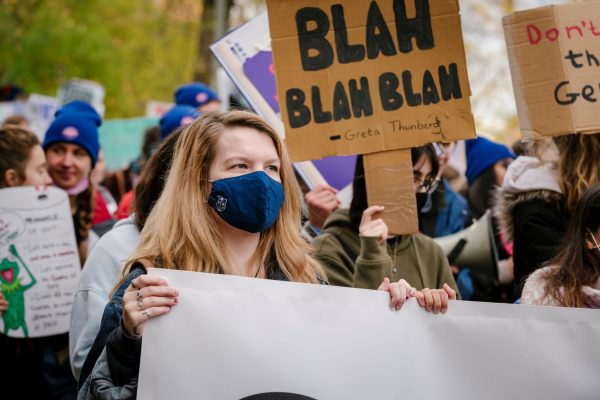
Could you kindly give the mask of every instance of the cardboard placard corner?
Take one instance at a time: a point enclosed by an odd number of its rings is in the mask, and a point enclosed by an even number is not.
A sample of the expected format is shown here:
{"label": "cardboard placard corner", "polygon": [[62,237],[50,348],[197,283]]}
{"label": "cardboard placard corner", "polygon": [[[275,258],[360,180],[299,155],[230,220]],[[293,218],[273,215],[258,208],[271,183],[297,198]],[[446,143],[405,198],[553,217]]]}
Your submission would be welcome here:
{"label": "cardboard placard corner", "polygon": [[590,134],[600,132],[600,114],[597,109],[600,96],[600,22],[597,27],[595,23],[600,17],[600,2],[594,0],[590,2],[555,5],[514,12],[502,18],[520,127],[523,137],[529,138],[537,136],[555,136],[579,133]]}

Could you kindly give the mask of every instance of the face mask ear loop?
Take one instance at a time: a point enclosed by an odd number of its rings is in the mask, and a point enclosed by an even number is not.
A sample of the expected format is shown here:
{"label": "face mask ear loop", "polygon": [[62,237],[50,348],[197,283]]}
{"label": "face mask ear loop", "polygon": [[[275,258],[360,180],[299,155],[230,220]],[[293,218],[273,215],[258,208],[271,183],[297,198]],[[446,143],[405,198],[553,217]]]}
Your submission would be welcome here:
{"label": "face mask ear loop", "polygon": [[592,238],[593,241],[595,245],[594,248],[600,251],[600,245],[597,241],[594,235],[590,229],[588,228],[586,228],[586,229]]}

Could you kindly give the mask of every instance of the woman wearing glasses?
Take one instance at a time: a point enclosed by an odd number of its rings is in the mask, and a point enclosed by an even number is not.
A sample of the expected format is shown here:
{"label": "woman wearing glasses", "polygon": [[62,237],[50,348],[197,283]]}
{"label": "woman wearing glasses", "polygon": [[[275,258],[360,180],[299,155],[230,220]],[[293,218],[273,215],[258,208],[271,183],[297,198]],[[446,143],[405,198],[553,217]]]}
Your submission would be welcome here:
{"label": "woman wearing glasses", "polygon": [[[382,206],[368,206],[362,156],[358,156],[353,185],[353,198],[349,209],[338,209],[327,220],[320,235],[311,242],[317,251],[316,257],[324,268],[331,285],[376,289],[385,277],[392,281],[403,279],[409,282],[418,290],[423,290],[424,296],[431,296],[435,303],[456,297],[456,284],[444,253],[429,237],[419,234],[389,237],[387,227],[383,219],[373,218],[374,214],[383,210]],[[416,193],[425,193],[433,187],[437,172],[437,163],[425,163],[425,150],[430,145],[411,149],[413,162],[414,188]]]}

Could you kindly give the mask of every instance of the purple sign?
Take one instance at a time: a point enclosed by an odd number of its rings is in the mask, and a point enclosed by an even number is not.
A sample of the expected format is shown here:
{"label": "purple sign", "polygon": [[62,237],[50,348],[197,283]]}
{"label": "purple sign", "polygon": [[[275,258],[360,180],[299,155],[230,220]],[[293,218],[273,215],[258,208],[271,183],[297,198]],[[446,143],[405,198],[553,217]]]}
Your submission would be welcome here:
{"label": "purple sign", "polygon": [[318,160],[314,160],[313,163],[330,186],[340,190],[352,183],[353,179],[356,162],[356,158],[355,154],[350,156],[341,156],[329,157]]}
{"label": "purple sign", "polygon": [[276,114],[280,112],[276,89],[275,72],[272,57],[272,53],[269,51],[261,51],[249,58],[245,61],[243,66],[244,72],[247,77],[261,94]]}

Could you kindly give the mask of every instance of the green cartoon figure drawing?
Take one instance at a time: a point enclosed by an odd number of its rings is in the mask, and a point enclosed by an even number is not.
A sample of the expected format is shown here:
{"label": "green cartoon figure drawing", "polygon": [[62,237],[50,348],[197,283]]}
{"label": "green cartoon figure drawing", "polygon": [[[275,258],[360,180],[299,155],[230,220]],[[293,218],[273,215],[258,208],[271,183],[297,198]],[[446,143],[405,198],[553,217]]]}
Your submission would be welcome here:
{"label": "green cartoon figure drawing", "polygon": [[[6,335],[9,330],[17,330],[22,327],[24,336],[28,337],[28,331],[25,319],[25,299],[24,295],[25,291],[35,285],[37,281],[18,253],[14,245],[9,245],[9,255],[0,261],[0,290],[8,302],[8,310],[3,313],[2,317],[4,325],[4,334]],[[20,284],[22,279],[18,278],[20,271],[19,263],[24,267],[32,281],[25,285]]]}

